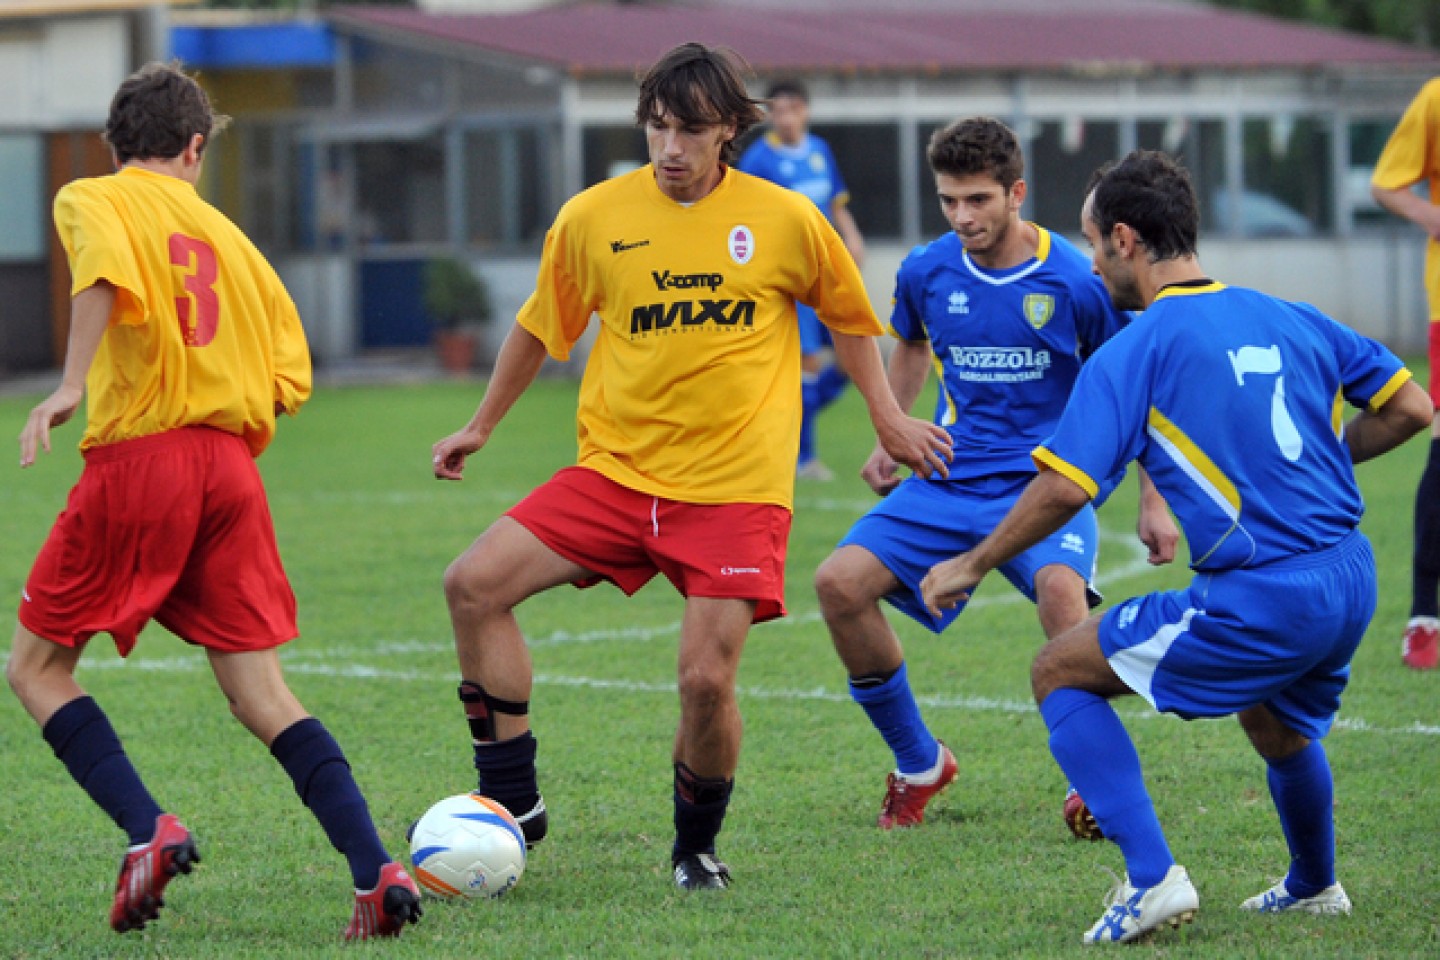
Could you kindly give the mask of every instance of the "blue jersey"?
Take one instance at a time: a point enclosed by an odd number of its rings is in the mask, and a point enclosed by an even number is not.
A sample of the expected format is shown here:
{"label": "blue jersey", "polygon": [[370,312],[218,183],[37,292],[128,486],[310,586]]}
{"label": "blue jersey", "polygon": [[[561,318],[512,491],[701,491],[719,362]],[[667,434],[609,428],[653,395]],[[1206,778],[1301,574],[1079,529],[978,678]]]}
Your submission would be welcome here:
{"label": "blue jersey", "polygon": [[747,148],[736,165],[739,170],[760,177],[809,197],[827,217],[831,216],[835,204],[848,202],[848,192],[829,146],[820,138],[808,133],[800,144],[792,146],[783,143],[771,132]]}
{"label": "blue jersey", "polygon": [[1151,307],[1093,357],[1084,369],[1054,436],[1035,452],[1037,462],[1060,472],[1096,496],[1127,462],[1138,459],[1174,511],[1187,537],[1193,569],[1210,572],[1257,566],[1337,544],[1356,528],[1364,508],[1348,450],[1342,439],[1342,401],[1375,409],[1384,404],[1411,375],[1385,347],[1344,327],[1309,305],[1287,302],[1253,291],[1205,281],[1164,288]]}
{"label": "blue jersey", "polygon": [[1031,451],[1053,433],[1085,358],[1113,335],[1129,317],[1115,310],[1099,278],[1092,273],[1089,259],[1063,238],[1040,227],[1036,257],[1003,272],[988,270],[973,263],[954,232],[916,249],[903,262],[898,273],[890,330],[900,339],[930,342],[940,386],[935,422],[949,430],[955,450],[950,476],[956,480],[1007,473],[1034,473]]}

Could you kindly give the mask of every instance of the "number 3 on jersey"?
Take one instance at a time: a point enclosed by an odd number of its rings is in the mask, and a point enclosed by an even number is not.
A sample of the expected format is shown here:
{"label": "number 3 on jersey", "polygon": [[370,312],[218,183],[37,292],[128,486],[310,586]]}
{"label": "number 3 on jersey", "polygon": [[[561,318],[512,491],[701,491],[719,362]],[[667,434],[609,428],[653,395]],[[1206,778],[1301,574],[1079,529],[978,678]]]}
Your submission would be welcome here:
{"label": "number 3 on jersey", "polygon": [[1283,361],[1278,346],[1273,345],[1268,348],[1246,346],[1237,351],[1227,350],[1238,385],[1244,387],[1246,375],[1275,375],[1275,384],[1271,402],[1271,427],[1273,436],[1282,454],[1291,462],[1298,460],[1303,450],[1303,441],[1285,403]]}
{"label": "number 3 on jersey", "polygon": [[187,346],[205,346],[213,340],[218,326],[220,305],[214,286],[217,276],[217,262],[213,247],[201,240],[177,233],[169,237],[169,259],[171,264],[184,269],[183,284],[186,295],[176,296],[176,305],[181,334]]}

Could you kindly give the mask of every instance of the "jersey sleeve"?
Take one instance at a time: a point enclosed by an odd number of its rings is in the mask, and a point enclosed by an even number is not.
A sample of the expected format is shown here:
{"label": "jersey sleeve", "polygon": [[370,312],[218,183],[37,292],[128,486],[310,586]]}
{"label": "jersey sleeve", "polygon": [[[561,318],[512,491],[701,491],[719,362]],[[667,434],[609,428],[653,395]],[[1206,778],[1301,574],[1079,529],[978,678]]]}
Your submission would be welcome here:
{"label": "jersey sleeve", "polygon": [[1132,314],[1116,309],[1110,296],[1099,277],[1092,274],[1079,278],[1072,286],[1077,308],[1076,317],[1077,337],[1081,359],[1087,359],[1105,343],[1129,323]]}
{"label": "jersey sleeve", "polygon": [[1436,156],[1440,148],[1440,80],[1433,80],[1425,86],[1408,107],[1383,150],[1372,175],[1372,184],[1377,188],[1390,190],[1407,188],[1430,175],[1440,167],[1440,159]]}
{"label": "jersey sleeve", "polygon": [[271,299],[272,343],[274,370],[274,399],[277,409],[293,416],[310,397],[312,392],[312,369],[311,358],[299,313],[292,299],[279,280],[274,277],[275,288]]}
{"label": "jersey sleeve", "polygon": [[914,266],[913,255],[903,262],[897,272],[896,283],[889,326],[891,334],[899,339],[909,341],[928,340],[928,332],[924,323],[922,279],[920,271]]}
{"label": "jersey sleeve", "polygon": [[581,283],[576,278],[576,266],[572,261],[573,245],[570,240],[571,225],[563,214],[547,233],[541,258],[535,289],[519,311],[516,322],[542,342],[550,356],[557,360],[567,360],[574,345],[584,332],[597,305],[589,301],[582,291]]}
{"label": "jersey sleeve", "polygon": [[812,202],[805,201],[806,221],[812,255],[817,259],[814,284],[797,301],[811,306],[825,326],[840,334],[859,336],[878,336],[884,332],[868,298],[859,269],[835,229]]}
{"label": "jersey sleeve", "polygon": [[1054,434],[1032,453],[1037,467],[1061,473],[1085,490],[1092,500],[1103,501],[1124,476],[1125,467],[1141,453],[1146,433],[1148,407],[1142,384],[1148,383],[1151,350],[1136,350],[1134,340],[1127,344],[1116,341],[1115,347],[1097,355],[1083,366]]}
{"label": "jersey sleeve", "polygon": [[53,214],[58,236],[65,250],[71,273],[71,297],[104,280],[124,292],[137,308],[112,311],[112,322],[141,324],[149,313],[142,271],[120,215],[103,192],[90,183],[80,181],[61,188],[54,201]]}
{"label": "jersey sleeve", "polygon": [[1401,360],[1383,345],[1316,311],[1314,315],[1325,325],[1340,364],[1341,390],[1347,402],[1355,406],[1376,410],[1389,400],[1411,376]]}

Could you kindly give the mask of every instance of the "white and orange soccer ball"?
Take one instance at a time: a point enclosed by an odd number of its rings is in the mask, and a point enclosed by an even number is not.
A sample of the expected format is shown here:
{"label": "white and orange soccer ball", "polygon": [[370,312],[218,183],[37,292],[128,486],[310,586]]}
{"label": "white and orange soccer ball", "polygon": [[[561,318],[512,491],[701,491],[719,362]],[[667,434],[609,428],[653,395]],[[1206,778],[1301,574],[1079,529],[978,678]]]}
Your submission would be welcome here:
{"label": "white and orange soccer ball", "polygon": [[526,864],[526,846],[521,828],[510,813],[499,803],[489,798],[472,794],[462,794],[441,800],[430,808],[416,824],[411,837],[411,856],[414,878],[424,891],[444,899],[482,899],[500,897],[519,881]]}

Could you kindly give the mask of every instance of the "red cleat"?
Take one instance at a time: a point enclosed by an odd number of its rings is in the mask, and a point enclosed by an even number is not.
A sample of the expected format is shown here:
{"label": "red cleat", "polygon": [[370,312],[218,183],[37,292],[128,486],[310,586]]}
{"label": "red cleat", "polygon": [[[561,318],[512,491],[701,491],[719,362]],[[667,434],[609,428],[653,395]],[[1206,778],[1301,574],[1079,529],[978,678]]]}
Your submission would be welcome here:
{"label": "red cleat", "polygon": [[1418,670],[1427,670],[1434,669],[1440,661],[1440,622],[1436,618],[1424,617],[1414,617],[1409,621],[1403,637],[1402,658],[1406,666]]}
{"label": "red cleat", "polygon": [[379,881],[372,891],[356,891],[354,914],[344,933],[345,940],[362,940],[374,937],[398,937],[406,923],[417,923],[422,913],[417,886],[400,863],[391,861],[382,868]]}
{"label": "red cleat", "polygon": [[156,919],[164,902],[162,894],[169,881],[180,873],[188,874],[200,858],[191,834],[174,815],[163,814],[157,818],[155,834],[150,842],[129,849],[122,859],[110,920],[113,929],[120,933],[144,928],[147,922]]}
{"label": "red cleat", "polygon": [[914,784],[897,772],[891,772],[887,779],[887,790],[878,819],[878,827],[883,830],[917,825],[923,822],[925,809],[929,801],[955,780],[958,770],[958,764],[952,752],[943,743],[939,743],[942,763],[939,777],[931,784]]}
{"label": "red cleat", "polygon": [[1073,787],[1067,791],[1063,808],[1063,815],[1067,826],[1075,837],[1079,839],[1097,841],[1105,839],[1103,832],[1083,799]]}

